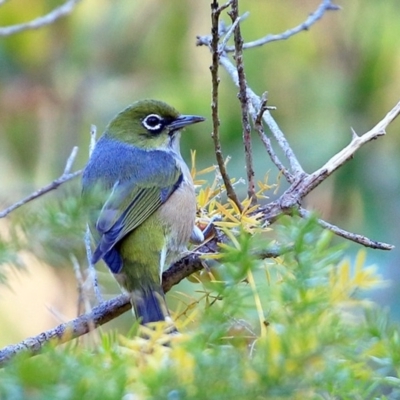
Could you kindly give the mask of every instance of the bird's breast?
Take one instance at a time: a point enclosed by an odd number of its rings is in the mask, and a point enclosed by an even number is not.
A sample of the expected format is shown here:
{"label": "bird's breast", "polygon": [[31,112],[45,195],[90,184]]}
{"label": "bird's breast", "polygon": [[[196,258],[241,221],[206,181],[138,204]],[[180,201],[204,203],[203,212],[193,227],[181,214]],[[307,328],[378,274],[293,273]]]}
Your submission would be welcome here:
{"label": "bird's breast", "polygon": [[166,263],[169,264],[177,260],[181,253],[185,251],[195,223],[196,207],[196,199],[194,187],[191,177],[186,175],[181,184],[164,204],[158,210],[160,221],[162,221],[166,231]]}

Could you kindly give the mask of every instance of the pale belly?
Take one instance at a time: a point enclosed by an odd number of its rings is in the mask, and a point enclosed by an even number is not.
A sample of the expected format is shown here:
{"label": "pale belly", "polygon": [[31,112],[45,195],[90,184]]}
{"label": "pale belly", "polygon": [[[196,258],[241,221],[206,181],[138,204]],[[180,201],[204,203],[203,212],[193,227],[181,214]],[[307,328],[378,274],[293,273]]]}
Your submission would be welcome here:
{"label": "pale belly", "polygon": [[178,259],[186,251],[188,242],[194,227],[196,212],[196,198],[194,188],[191,181],[184,180],[181,185],[171,196],[168,200],[157,212],[160,216],[160,220],[164,221],[164,225],[166,232],[165,255],[165,267],[167,267]]}

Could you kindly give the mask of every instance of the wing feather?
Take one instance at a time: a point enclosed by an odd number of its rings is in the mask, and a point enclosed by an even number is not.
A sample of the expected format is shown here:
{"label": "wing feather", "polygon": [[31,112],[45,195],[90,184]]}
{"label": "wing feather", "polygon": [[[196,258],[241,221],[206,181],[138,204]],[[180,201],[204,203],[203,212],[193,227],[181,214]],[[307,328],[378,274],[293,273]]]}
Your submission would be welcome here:
{"label": "wing feather", "polygon": [[[104,257],[122,238],[139,226],[161,206],[179,186],[183,178],[182,172],[173,154],[163,151],[145,151],[126,144],[108,140],[107,152],[101,154],[103,158],[99,160],[100,155],[95,153],[102,139],[100,139],[91,158],[93,165],[100,164],[104,168],[108,166],[108,173],[103,185],[106,190],[106,199],[94,225],[100,237],[97,247],[93,255],[93,263]],[[90,161],[84,175],[84,187],[97,182],[91,175],[91,165]]]}

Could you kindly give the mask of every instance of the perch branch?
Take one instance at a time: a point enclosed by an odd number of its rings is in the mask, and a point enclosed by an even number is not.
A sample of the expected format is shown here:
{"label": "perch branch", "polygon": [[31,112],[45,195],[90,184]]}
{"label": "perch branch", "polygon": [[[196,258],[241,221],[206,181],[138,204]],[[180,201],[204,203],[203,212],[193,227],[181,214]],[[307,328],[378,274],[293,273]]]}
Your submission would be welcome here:
{"label": "perch branch", "polygon": [[[88,333],[92,327],[97,327],[117,317],[130,308],[128,295],[121,295],[113,299],[102,303],[90,312],[67,323],[62,324],[55,328],[25,340],[17,344],[8,346],[0,350],[0,367],[20,353],[28,351],[32,354],[38,353],[45,343],[55,339],[60,344]],[[359,137],[354,135],[350,144],[327,163],[323,168],[319,169],[321,176],[326,177],[326,173],[331,173],[350,158],[358,149],[362,145],[385,134],[386,127],[400,114],[400,101],[373,129]],[[303,217],[309,216],[309,212],[299,207],[300,200],[310,191],[306,190],[311,182],[307,180],[312,174],[305,179],[296,181],[282,195],[279,199],[257,210],[263,211],[265,220],[271,222],[284,213],[289,213],[296,207]],[[173,286],[189,275],[203,268],[203,260],[196,254],[189,254],[163,273],[163,288],[166,293]],[[388,250],[393,249],[392,245],[371,240],[363,236],[347,232],[322,220],[319,220],[320,225],[347,239],[354,241],[365,246],[377,249]],[[208,242],[197,250],[203,253],[212,253],[218,250],[217,242],[221,241],[221,237]],[[275,251],[264,254],[260,253],[260,257],[271,256],[279,256],[279,251]]]}
{"label": "perch branch", "polygon": [[[53,341],[57,344],[62,344],[85,334],[117,317],[131,308],[130,299],[128,295],[124,294],[104,302],[93,308],[91,312],[80,316],[69,322],[64,323],[50,330],[43,332],[36,336],[28,338],[17,344],[7,346],[0,350],[0,367],[4,365],[10,360],[18,354],[22,352],[30,352],[30,354],[37,354],[46,343]],[[177,262],[163,273],[163,289],[165,293],[182,280],[193,273],[200,270],[204,267],[204,262],[197,253],[191,253]],[[208,242],[199,248],[197,252],[206,253],[216,253],[218,249],[217,238]],[[218,240],[224,240],[220,236]]]}
{"label": "perch branch", "polygon": [[[351,158],[362,145],[385,134],[385,129],[400,114],[400,101],[373,129],[361,136],[354,135],[349,145],[327,162],[323,167],[311,174],[305,174],[284,136],[268,111],[263,109],[265,105],[255,93],[246,85],[246,94],[250,100],[249,107],[249,112],[254,122],[261,126],[261,118],[266,122],[289,161],[291,172],[285,175],[291,185],[278,199],[258,209],[257,212],[263,212],[265,221],[270,223],[283,214],[290,214],[294,209],[305,218],[309,212],[300,207],[301,200],[312,190],[338,168]],[[15,345],[8,346],[0,351],[0,366],[4,364],[20,352],[27,351],[34,354],[40,351],[43,345],[49,341],[54,340],[58,343],[62,343],[87,333],[92,326],[97,327],[109,321],[131,308],[128,295],[121,295],[113,299],[102,303],[90,312],[71,321]],[[213,103],[212,107],[214,130],[213,134],[218,133],[219,122],[218,117],[218,67],[220,63],[224,66],[237,86],[239,86],[237,71],[227,56],[218,47],[219,36],[218,29],[219,13],[233,2],[229,2],[219,8],[215,0],[212,5],[213,17],[213,34],[211,42],[207,39],[213,53],[213,64],[211,68],[213,83]],[[190,274],[203,268],[204,262],[197,254],[191,253],[176,263],[169,269],[163,273],[163,288],[165,292]],[[321,225],[348,239],[373,248],[389,250],[392,246],[384,243],[376,242],[362,236],[346,232],[324,221],[320,220]],[[197,251],[204,253],[214,253],[218,251],[218,242],[223,238],[219,237],[213,239],[202,246]],[[272,250],[257,254],[260,258],[279,255],[279,251]],[[219,136],[217,136],[216,147],[224,164],[223,158],[220,149]],[[73,162],[67,162],[64,174],[68,173]],[[47,190],[41,189],[41,194],[53,189],[53,187]],[[206,40],[203,36],[199,41]],[[324,4],[331,3],[324,0]],[[76,171],[75,176],[81,172]]]}
{"label": "perch branch", "polygon": [[0,37],[4,37],[12,35],[23,31],[30,30],[38,29],[45,26],[52,24],[59,19],[70,14],[76,6],[81,0],[68,0],[61,6],[56,8],[47,14],[28,22],[9,26],[4,27],[0,27]]}

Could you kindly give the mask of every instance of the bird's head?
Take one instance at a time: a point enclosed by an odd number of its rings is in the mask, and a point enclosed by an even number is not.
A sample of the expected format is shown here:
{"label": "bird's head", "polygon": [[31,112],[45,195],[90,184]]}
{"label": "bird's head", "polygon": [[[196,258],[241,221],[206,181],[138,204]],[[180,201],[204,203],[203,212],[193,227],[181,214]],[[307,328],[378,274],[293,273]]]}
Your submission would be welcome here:
{"label": "bird's head", "polygon": [[114,117],[108,125],[105,132],[106,135],[112,138],[147,150],[154,149],[177,149],[179,152],[179,132],[188,125],[203,121],[204,117],[192,115],[182,115],[172,107],[163,102],[155,100],[140,100],[130,105]]}

